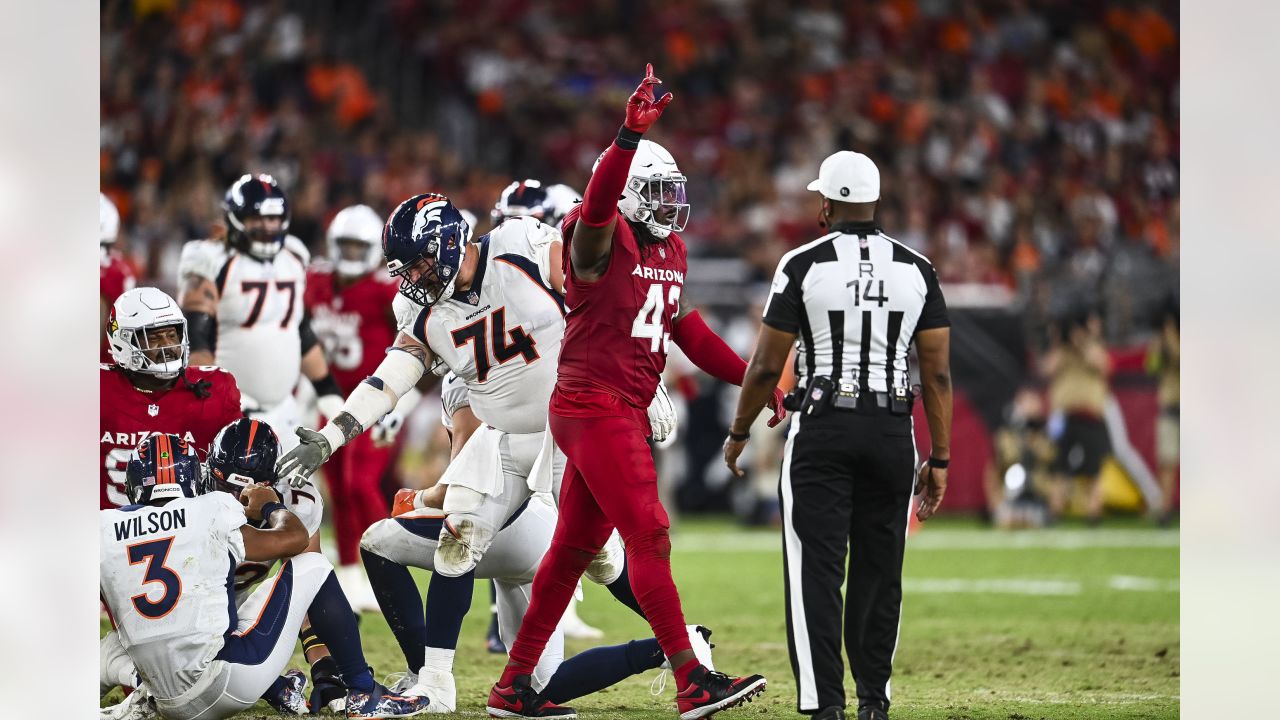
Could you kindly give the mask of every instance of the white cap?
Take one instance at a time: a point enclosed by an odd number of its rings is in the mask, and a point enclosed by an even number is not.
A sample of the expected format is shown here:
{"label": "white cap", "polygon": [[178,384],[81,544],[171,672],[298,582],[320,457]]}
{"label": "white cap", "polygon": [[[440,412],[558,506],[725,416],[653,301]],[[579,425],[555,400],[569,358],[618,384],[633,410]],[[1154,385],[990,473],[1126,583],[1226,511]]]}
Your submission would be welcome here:
{"label": "white cap", "polygon": [[872,160],[864,154],[849,151],[839,151],[825,158],[821,165],[818,178],[807,185],[807,190],[820,192],[826,198],[839,202],[860,203],[876,201],[880,196],[880,178],[878,169]]}

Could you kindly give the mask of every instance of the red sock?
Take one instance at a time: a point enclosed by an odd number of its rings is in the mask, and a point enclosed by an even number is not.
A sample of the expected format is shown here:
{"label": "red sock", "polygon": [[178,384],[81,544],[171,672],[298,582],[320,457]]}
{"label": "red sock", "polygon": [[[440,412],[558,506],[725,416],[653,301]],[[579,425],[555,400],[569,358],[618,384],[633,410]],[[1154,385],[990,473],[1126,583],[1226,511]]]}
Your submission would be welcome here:
{"label": "red sock", "polygon": [[513,680],[517,675],[526,674],[532,674],[508,663],[505,667],[497,684],[502,687],[511,687]]}
{"label": "red sock", "polygon": [[700,662],[695,658],[687,662],[679,667],[674,669],[674,676],[676,680],[677,688],[682,690],[689,685],[689,675],[692,671],[701,666]]}

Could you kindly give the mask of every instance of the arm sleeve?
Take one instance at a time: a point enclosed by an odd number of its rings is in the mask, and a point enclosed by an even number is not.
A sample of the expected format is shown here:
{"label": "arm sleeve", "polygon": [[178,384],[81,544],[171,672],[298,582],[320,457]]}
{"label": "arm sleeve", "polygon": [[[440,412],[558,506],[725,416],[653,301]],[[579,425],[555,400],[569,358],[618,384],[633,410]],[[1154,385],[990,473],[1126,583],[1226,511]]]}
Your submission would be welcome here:
{"label": "arm sleeve", "polygon": [[770,290],[770,294],[765,306],[763,317],[763,323],[780,331],[794,334],[799,332],[802,316],[804,312],[801,283],[791,276],[788,261],[784,260],[777,269]]}
{"label": "arm sleeve", "polygon": [[[586,225],[594,227],[603,227],[616,216],[618,199],[625,186],[639,134],[624,129],[617,140],[606,149],[592,175],[585,192],[581,210],[580,221]],[[628,150],[619,144],[624,132],[635,136],[635,142],[628,143],[632,146]]]}
{"label": "arm sleeve", "polygon": [[710,329],[697,311],[693,311],[679,320],[672,328],[672,338],[680,348],[697,367],[713,377],[740,387],[745,375],[747,363]]}
{"label": "arm sleeve", "polygon": [[916,326],[916,331],[946,327],[950,326],[949,318],[946,303],[939,284],[936,272],[931,265],[927,265],[921,269],[926,283],[926,293],[924,305]]}

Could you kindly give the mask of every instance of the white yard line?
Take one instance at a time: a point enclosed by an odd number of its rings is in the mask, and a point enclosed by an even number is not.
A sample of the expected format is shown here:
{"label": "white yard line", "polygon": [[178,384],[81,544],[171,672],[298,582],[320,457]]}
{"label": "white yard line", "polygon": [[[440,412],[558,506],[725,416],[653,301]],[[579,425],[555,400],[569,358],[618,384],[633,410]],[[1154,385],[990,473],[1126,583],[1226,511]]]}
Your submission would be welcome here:
{"label": "white yard line", "polygon": [[[1099,548],[1179,548],[1178,530],[1140,529],[1062,529],[1007,531],[984,529],[954,529],[931,530],[925,529],[911,536],[907,543],[908,552],[960,550],[1009,550],[1044,549],[1068,551]],[[781,532],[761,531],[734,531],[719,533],[683,532],[677,531],[671,535],[675,550],[718,553],[733,552],[781,552]]]}
{"label": "white yard line", "polygon": [[957,593],[1002,594],[1051,596],[1068,596],[1079,595],[1084,591],[1081,582],[1066,580],[1019,578],[988,578],[976,579],[954,578],[903,578],[903,592],[911,594],[950,594]]}
{"label": "white yard line", "polygon": [[1153,592],[1180,592],[1180,582],[1175,579],[1143,577],[1122,575],[1117,575],[1110,578],[1108,582],[1108,587],[1115,590],[1124,591]]}

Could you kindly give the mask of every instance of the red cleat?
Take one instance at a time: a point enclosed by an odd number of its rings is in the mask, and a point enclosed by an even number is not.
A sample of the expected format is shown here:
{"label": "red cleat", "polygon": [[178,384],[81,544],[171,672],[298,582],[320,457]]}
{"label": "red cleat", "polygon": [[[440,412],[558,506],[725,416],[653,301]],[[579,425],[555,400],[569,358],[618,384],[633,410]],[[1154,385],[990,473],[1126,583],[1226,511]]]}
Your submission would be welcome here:
{"label": "red cleat", "polygon": [[487,710],[490,717],[499,718],[577,718],[577,714],[572,708],[559,706],[544,698],[531,687],[529,674],[514,676],[509,687],[503,687],[500,683],[493,686],[487,705]]}
{"label": "red cleat", "polygon": [[699,666],[690,673],[688,685],[677,694],[677,707],[681,720],[695,720],[708,717],[720,711],[751,700],[754,696],[764,691],[767,681],[762,675],[734,678]]}

